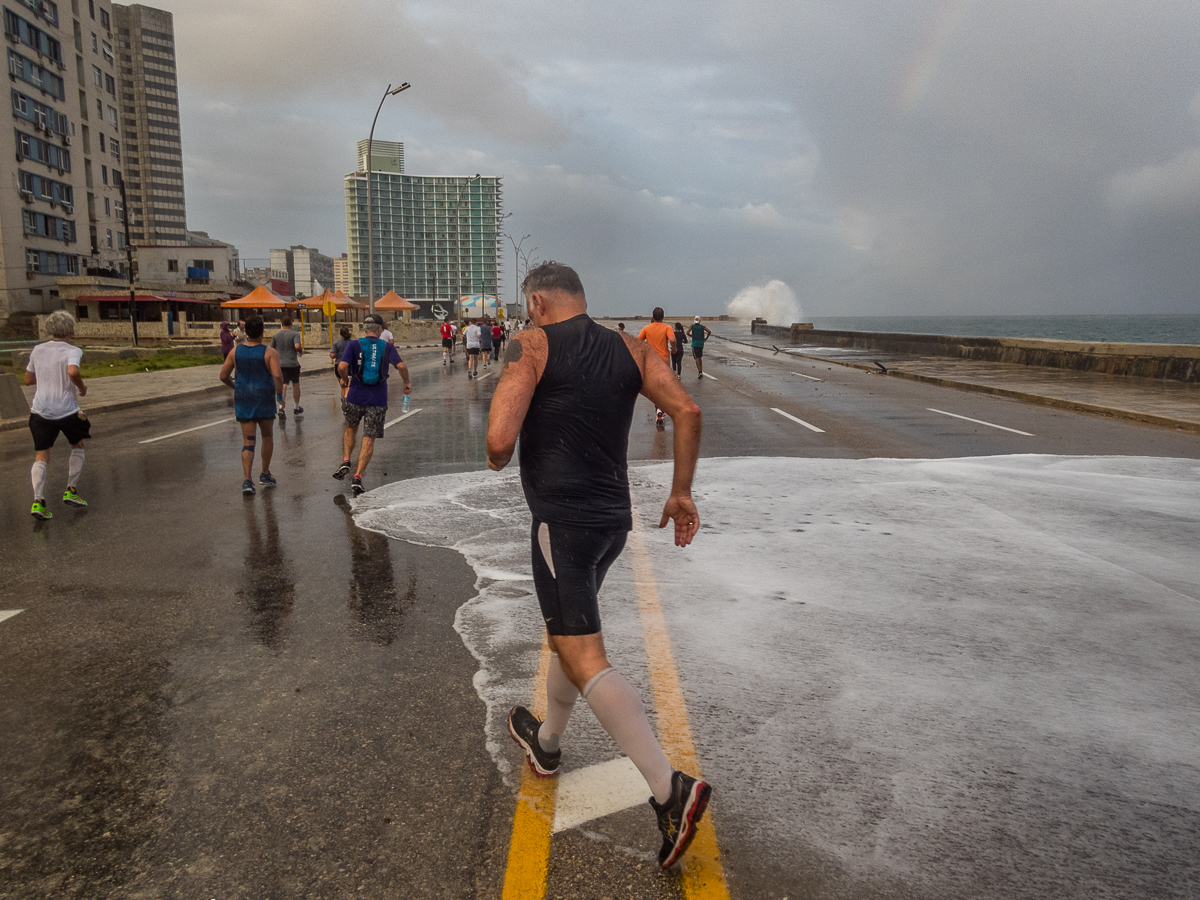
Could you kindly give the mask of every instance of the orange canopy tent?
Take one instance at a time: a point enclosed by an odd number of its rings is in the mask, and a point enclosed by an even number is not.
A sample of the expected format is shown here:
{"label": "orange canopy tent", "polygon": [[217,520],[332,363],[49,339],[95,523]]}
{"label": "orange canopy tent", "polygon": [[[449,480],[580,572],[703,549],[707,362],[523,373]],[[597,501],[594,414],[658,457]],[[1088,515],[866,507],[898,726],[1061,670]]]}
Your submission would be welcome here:
{"label": "orange canopy tent", "polygon": [[249,294],[241,298],[222,302],[220,307],[227,308],[292,308],[292,304],[276,296],[265,287],[260,285]]}
{"label": "orange canopy tent", "polygon": [[334,294],[334,301],[343,302],[351,308],[360,309],[364,309],[369,308],[367,304],[354,300],[346,295],[339,288]]}
{"label": "orange canopy tent", "polygon": [[408,301],[396,294],[394,290],[390,290],[374,304],[377,310],[394,311],[414,311],[419,309],[420,307]]}
{"label": "orange canopy tent", "polygon": [[340,291],[336,293],[327,288],[319,297],[308,298],[304,301],[309,309],[321,309],[326,301],[331,301],[340,309],[350,309],[359,308],[360,305],[355,302],[344,295]]}

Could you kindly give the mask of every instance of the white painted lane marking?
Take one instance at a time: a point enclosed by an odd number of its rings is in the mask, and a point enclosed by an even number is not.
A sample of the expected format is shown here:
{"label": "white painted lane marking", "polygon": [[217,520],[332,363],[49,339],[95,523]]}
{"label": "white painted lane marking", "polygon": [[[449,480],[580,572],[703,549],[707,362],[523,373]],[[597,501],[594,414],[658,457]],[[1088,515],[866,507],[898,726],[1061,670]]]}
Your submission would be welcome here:
{"label": "white painted lane marking", "polygon": [[23,609],[19,609],[15,610],[0,610],[0,622],[17,615],[24,611]]}
{"label": "white painted lane marking", "polygon": [[647,789],[646,782],[630,759],[622,757],[607,762],[559,774],[554,822],[552,832],[556,833],[605,816],[646,803]]}
{"label": "white painted lane marking", "polygon": [[480,375],[476,375],[474,380],[480,380],[489,376],[494,373],[490,371]]}
{"label": "white painted lane marking", "polygon": [[782,410],[777,408],[770,408],[775,412],[817,433],[824,433],[824,430],[805,421]]}
{"label": "white painted lane marking", "polygon": [[1030,433],[984,421],[952,413],[932,408],[927,408],[927,410],[944,415],[968,421],[974,423],[1014,433],[1025,436],[1035,436]]}
{"label": "white painted lane marking", "polygon": [[711,378],[709,379],[715,380],[719,380],[707,373],[702,373],[704,377]]}
{"label": "white painted lane marking", "polygon": [[155,438],[140,441],[139,444],[147,444],[203,429],[235,420],[233,416],[191,428],[175,432]]}
{"label": "white painted lane marking", "polygon": [[405,413],[389,422],[385,423],[384,430],[402,421],[407,418],[420,412],[424,408],[417,408]]}
{"label": "white painted lane marking", "polygon": [[823,381],[823,379],[797,372],[794,372],[790,374],[800,377],[819,382]]}

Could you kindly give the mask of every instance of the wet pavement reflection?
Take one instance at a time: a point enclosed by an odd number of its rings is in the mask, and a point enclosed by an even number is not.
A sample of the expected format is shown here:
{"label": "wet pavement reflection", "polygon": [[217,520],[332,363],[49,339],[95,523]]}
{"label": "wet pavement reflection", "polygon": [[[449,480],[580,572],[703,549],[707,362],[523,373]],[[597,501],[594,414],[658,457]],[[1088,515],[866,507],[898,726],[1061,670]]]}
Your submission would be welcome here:
{"label": "wet pavement reflection", "polygon": [[344,514],[351,555],[351,572],[348,584],[348,606],[356,623],[363,627],[366,638],[373,643],[386,646],[392,643],[398,635],[403,615],[416,602],[417,580],[415,571],[410,568],[405,592],[402,596],[397,589],[391,555],[390,539],[381,534],[360,529],[354,522],[349,501],[343,494],[336,494],[334,501]]}
{"label": "wet pavement reflection", "polygon": [[254,637],[267,648],[278,650],[282,642],[285,622],[293,610],[295,602],[295,584],[292,578],[290,565],[283,553],[271,489],[265,489],[257,496],[246,497],[243,505],[247,534],[244,581],[245,586],[237,591],[249,613],[249,629]]}

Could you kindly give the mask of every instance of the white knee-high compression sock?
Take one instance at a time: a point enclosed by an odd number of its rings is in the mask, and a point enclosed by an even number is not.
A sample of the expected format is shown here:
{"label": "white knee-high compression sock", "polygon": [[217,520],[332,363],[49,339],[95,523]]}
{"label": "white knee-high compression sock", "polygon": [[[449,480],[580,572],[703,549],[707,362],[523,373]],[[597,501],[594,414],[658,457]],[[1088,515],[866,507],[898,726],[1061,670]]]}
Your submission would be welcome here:
{"label": "white knee-high compression sock", "polygon": [[559,748],[560,742],[579,692],[563,672],[558,655],[552,652],[548,671],[546,687],[547,695],[547,713],[538,735],[539,743],[544,750],[555,753]]}
{"label": "white knee-high compression sock", "polygon": [[601,724],[622,750],[634,763],[647,782],[657,802],[663,804],[670,798],[673,770],[651,728],[641,700],[623,676],[614,668],[610,667],[591,678],[581,693]]}
{"label": "white knee-high compression sock", "polygon": [[47,465],[46,461],[35,461],[32,466],[31,471],[31,479],[34,496],[34,500],[41,500],[45,498],[44,487],[46,479]]}
{"label": "white knee-high compression sock", "polygon": [[78,487],[79,479],[83,468],[85,457],[85,450],[82,448],[76,448],[71,451],[69,462],[68,486],[74,488]]}

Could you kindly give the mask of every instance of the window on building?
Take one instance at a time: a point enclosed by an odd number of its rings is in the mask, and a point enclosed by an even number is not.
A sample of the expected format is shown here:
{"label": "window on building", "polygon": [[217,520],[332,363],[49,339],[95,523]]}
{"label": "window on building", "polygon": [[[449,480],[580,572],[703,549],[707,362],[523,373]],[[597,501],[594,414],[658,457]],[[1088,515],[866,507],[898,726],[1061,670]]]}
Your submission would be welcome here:
{"label": "window on building", "polygon": [[[110,154],[116,159],[120,159],[120,143],[115,139],[110,139]],[[119,184],[118,180],[113,182]]]}
{"label": "window on building", "polygon": [[111,229],[106,229],[106,237],[107,247],[111,250],[114,246],[113,239],[113,233]]}
{"label": "window on building", "polygon": [[98,136],[98,140],[100,152],[103,153],[107,152],[106,138],[104,134],[100,133]]}
{"label": "window on building", "polygon": [[115,97],[116,93],[114,77],[106,74],[104,77],[105,85],[105,89],[107,92]]}
{"label": "window on building", "polygon": [[102,183],[107,185],[109,182],[108,174],[108,170],[107,166],[101,165],[102,175]]}
{"label": "window on building", "polygon": [[125,249],[126,243],[126,236],[124,232],[118,232],[117,235],[118,249]]}
{"label": "window on building", "polygon": [[86,303],[76,304],[76,320],[83,320],[88,318],[88,307]]}
{"label": "window on building", "polygon": [[89,12],[90,16],[94,21],[96,17],[95,10],[95,0],[88,0]]}
{"label": "window on building", "polygon": [[103,120],[103,104],[102,100],[98,99],[96,100],[97,108],[97,115],[98,119]]}
{"label": "window on building", "polygon": [[102,43],[103,51],[103,55],[110,64],[115,62],[112,44],[106,41]]}
{"label": "window on building", "polygon": [[102,9],[100,11],[100,25],[106,30],[111,30],[110,20],[110,16],[108,12]]}
{"label": "window on building", "polygon": [[106,216],[111,215],[110,204],[110,198],[105,197],[104,200],[104,210]]}
{"label": "window on building", "polygon": [[91,33],[91,43],[93,52],[98,52],[98,38],[96,33]]}
{"label": "window on building", "polygon": [[107,106],[107,118],[110,124],[114,126],[118,126],[118,112],[116,108],[112,106]]}
{"label": "window on building", "polygon": [[167,259],[167,268],[168,272],[179,272],[178,259]]}
{"label": "window on building", "polygon": [[98,87],[103,87],[104,81],[104,74],[99,66],[93,65],[92,68],[93,82]]}

